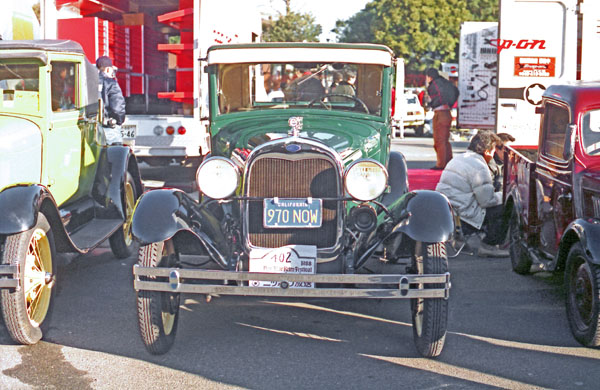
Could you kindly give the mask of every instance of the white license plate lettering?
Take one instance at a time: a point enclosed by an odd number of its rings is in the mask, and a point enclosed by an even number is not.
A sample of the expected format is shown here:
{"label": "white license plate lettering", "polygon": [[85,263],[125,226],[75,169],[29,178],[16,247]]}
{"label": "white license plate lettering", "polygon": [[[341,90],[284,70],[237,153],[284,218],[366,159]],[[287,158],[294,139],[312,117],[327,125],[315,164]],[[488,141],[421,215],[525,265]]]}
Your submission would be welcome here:
{"label": "white license plate lettering", "polygon": [[[250,251],[249,272],[264,273],[316,274],[316,247],[304,245],[290,245],[284,247],[271,249],[269,248],[257,248]],[[271,281],[259,281],[251,280],[249,285],[253,287],[279,287],[281,282]],[[295,288],[314,288],[314,283],[310,282],[291,282],[288,287]]]}

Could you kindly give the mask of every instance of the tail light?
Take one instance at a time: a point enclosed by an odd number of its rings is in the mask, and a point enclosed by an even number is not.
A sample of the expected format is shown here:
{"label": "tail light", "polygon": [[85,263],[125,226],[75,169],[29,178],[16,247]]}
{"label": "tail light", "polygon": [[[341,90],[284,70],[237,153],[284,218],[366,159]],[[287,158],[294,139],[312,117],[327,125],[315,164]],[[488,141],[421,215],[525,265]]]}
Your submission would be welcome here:
{"label": "tail light", "polygon": [[166,129],[166,133],[169,135],[173,135],[175,130],[173,126],[168,126]]}
{"label": "tail light", "polygon": [[177,130],[178,134],[180,135],[184,135],[186,132],[186,128],[182,126],[180,126]]}

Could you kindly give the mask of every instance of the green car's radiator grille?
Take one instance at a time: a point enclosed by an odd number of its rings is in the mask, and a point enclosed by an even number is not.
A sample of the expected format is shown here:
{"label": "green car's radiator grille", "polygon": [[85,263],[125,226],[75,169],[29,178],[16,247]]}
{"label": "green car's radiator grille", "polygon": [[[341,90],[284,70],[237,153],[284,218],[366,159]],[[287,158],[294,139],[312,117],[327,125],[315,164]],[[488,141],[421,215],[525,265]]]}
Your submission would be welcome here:
{"label": "green car's radiator grille", "polygon": [[[338,197],[338,184],[340,179],[332,162],[328,160],[311,156],[310,159],[289,160],[269,157],[260,159],[254,162],[249,172],[248,179],[248,196],[290,198],[308,198]],[[249,240],[253,246],[273,248],[291,244],[302,245],[315,245],[319,248],[333,247],[336,242],[338,217],[337,213],[338,201],[323,201],[322,218],[322,226],[318,228],[263,228],[263,202],[249,202]]]}

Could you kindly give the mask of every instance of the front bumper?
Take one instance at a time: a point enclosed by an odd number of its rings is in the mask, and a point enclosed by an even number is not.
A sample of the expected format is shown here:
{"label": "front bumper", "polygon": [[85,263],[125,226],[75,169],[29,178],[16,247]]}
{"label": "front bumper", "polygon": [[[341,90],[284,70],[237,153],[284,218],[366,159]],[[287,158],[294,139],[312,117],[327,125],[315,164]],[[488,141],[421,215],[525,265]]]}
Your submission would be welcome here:
{"label": "front bumper", "polygon": [[[174,293],[191,293],[223,295],[292,297],[363,298],[385,298],[396,299],[419,298],[439,298],[448,299],[451,286],[449,273],[423,275],[403,274],[305,274],[259,273],[171,268],[142,267],[135,264],[133,268],[134,278],[134,287],[136,291],[142,290],[159,291]],[[348,287],[342,288],[287,288],[293,282],[312,282],[320,284],[338,284],[369,285],[375,288]],[[272,281],[281,282],[281,287],[272,288],[268,287],[250,287],[241,284],[250,280],[261,281]],[[169,281],[141,280],[141,278],[158,277],[167,278]],[[239,282],[236,286],[232,285],[216,284],[225,280]],[[204,283],[208,280],[215,281],[215,284],[198,284],[194,283],[200,280]],[[433,284],[442,285],[439,287],[426,288]],[[389,284],[397,286],[389,289]],[[386,287],[376,288],[383,285]]]}
{"label": "front bumper", "polygon": [[13,265],[0,265],[0,289],[5,288],[19,288],[19,271],[17,266]]}

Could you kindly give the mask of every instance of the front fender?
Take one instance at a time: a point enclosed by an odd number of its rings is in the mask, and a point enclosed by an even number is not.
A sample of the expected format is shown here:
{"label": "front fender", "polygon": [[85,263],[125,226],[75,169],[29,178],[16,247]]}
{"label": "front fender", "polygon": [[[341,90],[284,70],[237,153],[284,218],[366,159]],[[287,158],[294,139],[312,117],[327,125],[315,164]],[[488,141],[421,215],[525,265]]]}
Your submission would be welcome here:
{"label": "front fender", "polygon": [[577,219],[569,224],[563,233],[560,243],[558,259],[559,264],[563,264],[573,243],[577,241],[581,242],[581,244],[589,259],[592,263],[600,265],[600,220],[591,220]]}
{"label": "front fender", "polygon": [[0,234],[7,235],[23,232],[32,228],[37,223],[37,217],[44,199],[49,199],[54,205],[55,210],[56,206],[52,197],[47,188],[42,185],[35,184],[29,185],[17,185],[6,188],[0,192]]}
{"label": "front fender", "polygon": [[185,230],[190,230],[193,225],[192,217],[191,204],[195,202],[181,190],[173,189],[159,189],[152,190],[144,194],[138,199],[133,214],[131,227],[133,236],[143,245],[167,240],[174,236],[178,231]]}
{"label": "front fender", "polygon": [[[126,172],[129,171],[133,178],[136,188],[136,193],[141,194],[143,189],[136,161],[129,147],[121,146],[111,146],[106,149],[106,154],[108,165],[108,169],[103,174],[109,176],[109,184],[106,196],[107,196],[108,211],[111,216],[125,218],[125,213],[123,209],[123,204],[121,200],[121,191],[125,178]],[[133,158],[133,162],[129,160]]]}
{"label": "front fender", "polygon": [[446,242],[451,236],[455,230],[452,208],[447,198],[439,192],[427,190],[420,190],[407,193],[396,202],[392,206],[390,211],[397,217],[407,214],[407,218],[396,225],[394,230],[402,232],[415,241],[427,242],[431,243],[438,242]]}

